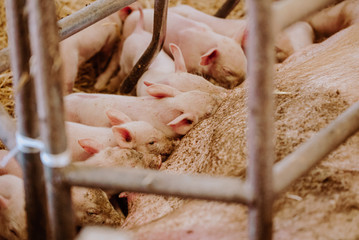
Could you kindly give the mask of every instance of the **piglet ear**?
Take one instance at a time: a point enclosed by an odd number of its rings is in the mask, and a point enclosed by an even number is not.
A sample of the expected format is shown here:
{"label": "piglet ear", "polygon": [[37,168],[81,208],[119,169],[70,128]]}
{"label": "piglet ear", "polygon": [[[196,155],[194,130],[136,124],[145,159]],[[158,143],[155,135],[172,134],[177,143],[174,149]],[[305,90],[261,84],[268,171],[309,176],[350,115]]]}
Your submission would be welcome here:
{"label": "piglet ear", "polygon": [[169,97],[173,97],[181,93],[180,91],[174,88],[167,85],[161,84],[152,84],[154,85],[150,85],[146,90],[148,94],[154,97],[159,98]]}
{"label": "piglet ear", "polygon": [[97,153],[101,150],[105,148],[102,144],[95,140],[93,139],[87,138],[85,139],[79,139],[78,142],[81,147],[87,152],[91,154],[93,154]]}
{"label": "piglet ear", "polygon": [[135,140],[130,131],[130,130],[122,126],[113,126],[112,129],[115,139],[120,148],[123,148],[130,149],[135,147]]}
{"label": "piglet ear", "polygon": [[118,13],[120,17],[121,20],[124,21],[125,21],[128,16],[134,11],[138,10],[143,7],[141,5],[141,4],[137,2],[135,2],[119,10]]}
{"label": "piglet ear", "polygon": [[198,117],[190,113],[185,113],[183,114],[182,114],[167,124],[169,126],[173,129],[175,133],[182,135],[184,135],[192,128],[194,124],[198,122]]}
{"label": "piglet ear", "polygon": [[106,114],[108,118],[110,121],[111,125],[119,125],[124,123],[129,122],[131,121],[130,117],[127,116],[127,115],[120,111],[115,109],[111,109],[107,111],[106,110]]}
{"label": "piglet ear", "polygon": [[169,46],[171,52],[173,56],[175,65],[175,72],[187,72],[187,69],[185,63],[184,58],[182,54],[181,50],[176,44],[172,43],[170,43]]}
{"label": "piglet ear", "polygon": [[8,207],[9,201],[9,200],[2,196],[0,196],[0,210],[5,209]]}
{"label": "piglet ear", "polygon": [[216,60],[219,55],[219,52],[217,48],[213,48],[209,50],[203,55],[201,57],[200,65],[205,66],[212,64]]}

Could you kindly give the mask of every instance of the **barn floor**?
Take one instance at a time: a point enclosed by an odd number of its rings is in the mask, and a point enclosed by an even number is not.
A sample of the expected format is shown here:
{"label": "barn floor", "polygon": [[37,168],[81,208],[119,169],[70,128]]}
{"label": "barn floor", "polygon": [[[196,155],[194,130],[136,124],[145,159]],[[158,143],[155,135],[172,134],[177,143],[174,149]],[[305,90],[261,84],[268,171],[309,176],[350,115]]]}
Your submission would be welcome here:
{"label": "barn floor", "polygon": [[[287,192],[281,195],[274,205],[275,214],[274,221],[274,239],[359,239],[359,183],[358,152],[343,152],[340,148],[323,161],[308,174],[295,183]],[[79,91],[92,92],[95,77],[98,73],[99,69],[94,66],[94,60],[85,64],[81,69],[76,86]],[[7,72],[0,74],[0,101],[12,115],[13,113],[13,91],[11,87],[11,74],[8,70]],[[57,0],[58,16],[63,17],[85,6],[91,0]],[[206,0],[193,1],[191,0],[185,1],[181,3],[189,4],[212,15],[224,1]],[[7,47],[7,42],[4,7],[4,0],[0,0],[0,14],[1,18],[0,27],[0,49]],[[230,17],[234,18],[243,16],[243,6],[239,5]],[[281,158],[288,154],[288,149],[283,148],[278,148],[277,157]],[[345,143],[347,145],[357,144],[359,135],[357,134]],[[338,116],[343,109],[339,106],[336,108]],[[140,1],[150,7],[150,1]],[[243,236],[247,235],[245,227],[239,231],[243,231]],[[245,218],[246,211],[244,211],[240,218]],[[172,5],[181,1],[170,1]],[[325,115],[323,116],[324,122],[328,122]],[[302,131],[310,131],[303,128]]]}

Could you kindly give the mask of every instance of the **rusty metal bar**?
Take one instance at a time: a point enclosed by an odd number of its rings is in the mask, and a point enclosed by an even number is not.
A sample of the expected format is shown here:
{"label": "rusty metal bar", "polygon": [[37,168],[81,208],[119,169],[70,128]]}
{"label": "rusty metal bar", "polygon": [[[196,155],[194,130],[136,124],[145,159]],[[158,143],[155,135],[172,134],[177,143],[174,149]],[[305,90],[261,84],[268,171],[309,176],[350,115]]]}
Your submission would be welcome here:
{"label": "rusty metal bar", "polygon": [[233,202],[238,202],[248,204],[252,201],[252,195],[250,190],[246,184],[239,178],[204,176],[198,176],[186,174],[177,175],[154,170],[136,169],[112,168],[101,168],[72,166],[63,169],[63,178],[68,184],[72,185],[88,187],[99,187],[105,189],[117,189],[121,191],[132,191],[186,197]]}
{"label": "rusty metal bar", "polygon": [[0,138],[1,140],[8,149],[13,149],[16,145],[16,140],[15,136],[16,130],[16,122],[7,112],[1,104],[0,106]]}
{"label": "rusty metal bar", "polygon": [[327,127],[315,135],[309,140],[302,145],[295,151],[274,165],[274,189],[276,193],[279,193],[286,189],[289,185],[312,168],[317,163],[351,136],[359,130],[359,101],[349,108]]}
{"label": "rusty metal bar", "polygon": [[60,36],[61,40],[62,40],[93,24],[94,23],[106,17],[124,7],[136,1],[137,0],[98,0],[83,8],[75,13],[68,16],[58,21],[58,25],[60,29]]}
{"label": "rusty metal bar", "polygon": [[[115,0],[98,0],[76,12],[58,21],[60,39],[63,40],[98,21],[102,19],[124,7],[136,1],[137,0],[121,0],[123,1]],[[10,68],[9,57],[9,48],[5,48],[0,51],[0,73],[5,71]]]}
{"label": "rusty metal bar", "polygon": [[230,13],[236,6],[240,1],[241,0],[227,0],[215,14],[214,16],[217,17],[222,18],[226,18]]}
{"label": "rusty metal bar", "polygon": [[254,203],[249,206],[249,238],[252,240],[267,239],[272,239],[272,206],[274,197],[272,189],[272,167],[274,160],[274,146],[273,139],[274,113],[273,98],[272,94],[273,90],[273,82],[272,80],[273,72],[274,55],[271,6],[271,0],[251,0],[246,2],[248,3],[249,19],[249,36],[248,63],[249,71],[248,80],[249,78],[248,103],[249,112],[248,121],[248,159],[249,163],[248,170],[248,181],[253,190]]}
{"label": "rusty metal bar", "polygon": [[[31,55],[30,51],[29,34],[27,26],[27,16],[25,11],[26,1],[22,0],[15,1],[11,0],[6,0],[6,6],[7,24],[10,49],[14,88],[16,89],[15,100],[15,108],[17,117],[17,128],[20,135],[36,139],[39,135],[37,120],[34,84],[29,73],[29,60]],[[21,152],[16,156],[22,166],[25,192],[25,208],[27,215],[27,225],[28,239],[39,240],[48,240],[47,211],[44,176],[41,161],[39,156],[39,152]]]}
{"label": "rusty metal bar", "polygon": [[120,93],[130,93],[137,83],[139,79],[147,69],[162,48],[165,40],[167,21],[168,0],[155,0],[154,9],[154,16],[153,33],[151,42],[143,54],[132,69],[130,73],[122,83],[120,87]]}
{"label": "rusty metal bar", "polygon": [[29,27],[31,36],[32,64],[32,71],[34,75],[36,85],[36,92],[41,138],[44,145],[41,154],[41,159],[45,167],[45,172],[49,211],[49,223],[51,230],[51,234],[53,239],[61,240],[66,239],[70,240],[74,238],[75,234],[75,228],[71,200],[70,187],[59,180],[59,169],[67,164],[69,160],[66,154],[67,145],[66,141],[63,111],[61,62],[59,54],[59,40],[54,1],[42,0],[33,0],[28,2],[29,18]]}
{"label": "rusty metal bar", "polygon": [[275,28],[275,31],[279,31],[287,27],[293,23],[307,16],[312,13],[325,7],[334,2],[338,2],[338,0],[318,0],[314,1],[310,0],[300,0],[302,1],[294,0],[286,0],[282,1],[279,1],[272,4],[273,15],[273,19]]}

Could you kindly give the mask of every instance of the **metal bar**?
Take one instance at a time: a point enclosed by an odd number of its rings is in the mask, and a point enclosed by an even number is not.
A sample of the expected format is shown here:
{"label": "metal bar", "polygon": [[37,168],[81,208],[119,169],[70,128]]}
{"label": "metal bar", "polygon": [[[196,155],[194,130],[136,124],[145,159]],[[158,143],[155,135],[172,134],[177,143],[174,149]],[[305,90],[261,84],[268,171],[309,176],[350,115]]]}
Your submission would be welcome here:
{"label": "metal bar", "polygon": [[16,124],[15,120],[11,117],[1,104],[0,105],[0,138],[1,140],[8,149],[13,149],[16,145],[16,140],[15,136],[16,128]]}
{"label": "metal bar", "polygon": [[338,0],[318,0],[314,1],[310,0],[300,0],[302,1],[294,0],[285,0],[283,1],[279,1],[272,4],[273,18],[275,29],[275,31],[279,31],[287,27],[293,23],[307,16],[312,13],[325,7],[334,2],[338,2]]}
{"label": "metal bar", "polygon": [[226,177],[199,176],[184,174],[179,175],[156,171],[155,170],[113,168],[101,168],[72,166],[63,169],[63,180],[72,185],[88,187],[99,187],[105,189],[117,189],[121,191],[133,191],[147,193],[151,193],[196,198],[234,202],[238,202],[248,204],[252,201],[252,195],[250,189],[241,179]]}
{"label": "metal bar", "polygon": [[299,147],[296,151],[289,155],[279,162],[274,165],[274,189],[277,194],[283,191],[294,181],[307,172],[328,154],[335,149],[342,143],[359,130],[359,101],[349,108],[328,126]]}
{"label": "metal bar", "polygon": [[154,9],[154,16],[153,33],[151,42],[141,57],[136,64],[132,69],[130,73],[122,83],[120,87],[120,93],[130,93],[137,83],[139,79],[147,69],[162,48],[165,40],[166,30],[167,14],[168,4],[168,0],[155,0]]}
{"label": "metal bar", "polygon": [[[60,40],[63,40],[98,21],[106,17],[124,7],[136,1],[137,0],[121,0],[123,1],[115,0],[98,0],[76,12],[62,19],[57,22],[59,29]],[[9,48],[5,48],[0,51],[0,73],[5,71],[10,68],[9,57]]]}
{"label": "metal bar", "polygon": [[[58,176],[59,168],[52,166],[57,164],[58,160],[54,156],[61,156],[67,149],[63,111],[62,86],[61,84],[62,80],[61,62],[59,54],[59,42],[58,29],[56,25],[56,18],[54,1],[42,0],[33,0],[28,2],[29,16],[29,27],[31,36],[32,64],[34,76],[36,84],[36,94],[41,136],[44,145],[43,156],[47,154],[49,162],[54,165],[45,168],[45,172],[49,211],[49,222],[52,238],[60,240],[67,239],[72,240],[75,235],[74,217],[72,209],[70,187],[60,181]],[[47,163],[42,157],[43,163]]]}
{"label": "metal bar", "polygon": [[249,75],[248,106],[249,110],[248,123],[248,156],[249,160],[248,173],[248,180],[252,188],[255,201],[249,207],[249,236],[251,240],[268,239],[272,239],[272,207],[274,195],[272,189],[272,167],[274,160],[273,128],[274,124],[273,98],[272,94],[273,90],[272,72],[274,60],[271,4],[271,0],[248,0],[249,20],[249,40],[248,59]]}
{"label": "metal bar", "polygon": [[[17,128],[20,135],[36,139],[39,135],[37,120],[34,84],[29,73],[29,60],[31,55],[30,51],[29,34],[27,26],[27,16],[25,11],[26,1],[22,0],[15,1],[11,0],[6,0],[6,6],[7,24],[10,49],[14,88],[16,88],[15,101],[17,120]],[[25,191],[25,207],[27,219],[27,225],[28,239],[39,240],[48,240],[47,211],[44,176],[42,165],[40,160],[39,153],[20,153],[16,156],[22,166]],[[10,134],[14,137],[14,133]]]}
{"label": "metal bar", "polygon": [[241,0],[227,0],[215,14],[214,16],[217,17],[222,18],[226,18],[230,13],[236,6],[240,1]]}
{"label": "metal bar", "polygon": [[58,21],[58,24],[60,33],[60,37],[62,40],[93,24],[94,23],[106,17],[124,7],[136,1],[137,0],[98,0],[83,8],[75,13],[68,16]]}

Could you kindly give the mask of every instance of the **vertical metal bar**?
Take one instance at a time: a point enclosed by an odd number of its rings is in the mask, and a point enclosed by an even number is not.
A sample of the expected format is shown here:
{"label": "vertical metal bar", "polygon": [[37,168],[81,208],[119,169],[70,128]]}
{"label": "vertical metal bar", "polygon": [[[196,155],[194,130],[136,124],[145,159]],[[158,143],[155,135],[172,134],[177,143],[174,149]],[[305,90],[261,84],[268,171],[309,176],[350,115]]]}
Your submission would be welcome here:
{"label": "vertical metal bar", "polygon": [[249,50],[248,48],[249,71],[248,82],[249,80],[248,105],[249,110],[248,125],[249,129],[248,134],[248,149],[249,165],[248,170],[249,182],[253,188],[254,202],[249,208],[249,235],[251,240],[268,239],[272,239],[272,205],[274,197],[272,187],[272,167],[274,159],[273,120],[272,71],[274,59],[272,30],[271,9],[271,0],[248,0],[249,18]]}
{"label": "vertical metal bar", "polygon": [[75,234],[74,218],[72,209],[70,187],[62,183],[59,176],[60,172],[60,166],[65,164],[58,164],[59,167],[54,167],[56,164],[54,157],[64,153],[67,148],[63,110],[61,61],[59,54],[59,44],[58,28],[56,24],[56,18],[54,1],[44,0],[31,0],[28,5],[29,11],[29,26],[31,37],[31,47],[33,55],[32,60],[32,71],[35,76],[37,104],[41,134],[41,138],[44,143],[44,152],[41,154],[47,154],[51,159],[52,164],[45,168],[45,176],[47,180],[47,188],[49,211],[49,222],[53,239],[70,240],[74,238]]}
{"label": "vertical metal bar", "polygon": [[120,87],[120,93],[130,93],[137,83],[139,79],[147,69],[162,48],[165,40],[166,30],[167,24],[167,18],[168,0],[155,0],[154,9],[154,16],[153,33],[151,42],[146,50],[133,68],[130,73],[122,83]]}
{"label": "vertical metal bar", "polygon": [[227,0],[215,14],[214,16],[217,17],[222,18],[226,18],[230,13],[236,6],[240,1],[241,0]]}
{"label": "vertical metal bar", "polygon": [[[18,119],[17,124],[19,134],[32,138],[37,138],[39,134],[37,122],[36,106],[33,80],[31,78],[29,72],[29,61],[30,57],[29,36],[27,25],[27,15],[25,10],[26,0],[20,0],[15,1],[11,0],[6,0],[6,7],[8,30],[13,77],[16,95],[15,99],[16,113]],[[41,161],[38,153],[18,153],[17,158],[21,163],[23,170],[23,176],[24,180],[27,220],[28,239],[38,240],[42,239],[46,240],[48,235],[47,220],[47,209],[44,176]]]}

